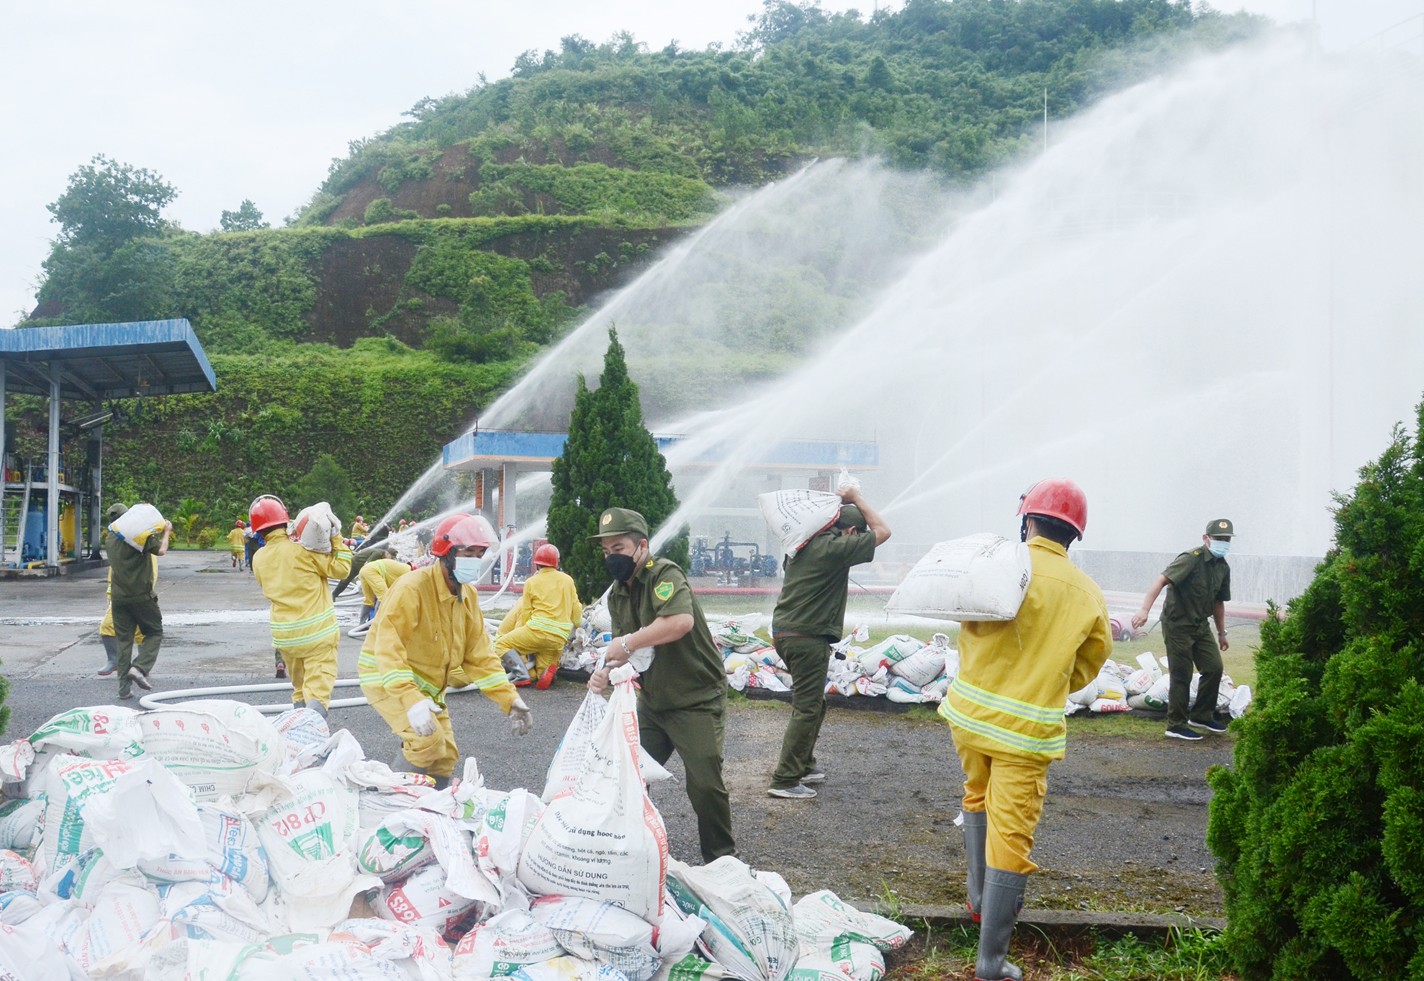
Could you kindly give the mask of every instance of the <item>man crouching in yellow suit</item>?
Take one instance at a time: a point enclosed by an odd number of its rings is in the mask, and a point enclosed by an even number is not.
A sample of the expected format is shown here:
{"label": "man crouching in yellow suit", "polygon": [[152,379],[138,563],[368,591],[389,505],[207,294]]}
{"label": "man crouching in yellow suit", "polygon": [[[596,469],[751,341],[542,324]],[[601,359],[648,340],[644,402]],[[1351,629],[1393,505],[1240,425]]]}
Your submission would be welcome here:
{"label": "man crouching in yellow suit", "polygon": [[494,644],[494,653],[503,660],[510,650],[520,656],[534,658],[534,673],[538,679],[536,687],[543,691],[552,685],[562,652],[582,612],[573,578],[558,569],[560,551],[551,543],[544,543],[535,550],[533,556],[534,574],[525,581],[520,601],[501,622]]}
{"label": "man crouching in yellow suit", "polygon": [[512,733],[525,736],[532,728],[532,713],[517,693],[492,650],[474,585],[489,568],[484,554],[494,544],[494,532],[488,521],[480,515],[455,514],[438,524],[430,550],[440,560],[403,576],[391,585],[379,607],[358,659],[358,676],[366,698],[401,740],[405,768],[435,777],[437,788],[447,785],[460,757],[444,702],[447,689],[474,685],[510,716]]}

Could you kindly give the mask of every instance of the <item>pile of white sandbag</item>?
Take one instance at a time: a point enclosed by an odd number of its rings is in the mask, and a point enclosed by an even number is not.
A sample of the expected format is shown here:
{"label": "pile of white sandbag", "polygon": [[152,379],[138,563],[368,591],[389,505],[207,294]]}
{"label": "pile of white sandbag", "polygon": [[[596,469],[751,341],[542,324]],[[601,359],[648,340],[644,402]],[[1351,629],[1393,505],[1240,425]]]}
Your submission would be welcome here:
{"label": "pile of white sandbag", "polygon": [[876,981],[884,971],[882,952],[904,945],[909,930],[847,906],[828,893],[814,893],[793,906],[785,880],[727,857],[703,868],[671,861],[661,817],[646,794],[646,780],[667,774],[639,751],[632,669],[615,670],[610,700],[589,696],[555,757],[543,793],[486,790],[472,759],[449,789],[367,759],[348,731],[329,732],[324,718],[304,708],[267,720],[248,704],[196,700],[151,712],[104,706],[63,712],[30,737],[0,748],[0,977],[157,979],[412,979],[440,981],[508,976],[526,981],[648,981],[655,978],[746,978],[755,981]]}
{"label": "pile of white sandbag", "polygon": [[[1084,710],[1097,713],[1121,712],[1136,709],[1154,711],[1166,711],[1170,681],[1166,669],[1166,659],[1145,651],[1137,657],[1135,666],[1107,660],[1097,676],[1081,689],[1070,694],[1065,705],[1065,713],[1070,715]],[[1223,674],[1217,697],[1217,713],[1229,713],[1232,718],[1239,718],[1247,711],[1252,699],[1251,688],[1245,685],[1237,686],[1228,675]],[[1189,695],[1190,702],[1195,702],[1200,675],[1194,672],[1191,681]]]}

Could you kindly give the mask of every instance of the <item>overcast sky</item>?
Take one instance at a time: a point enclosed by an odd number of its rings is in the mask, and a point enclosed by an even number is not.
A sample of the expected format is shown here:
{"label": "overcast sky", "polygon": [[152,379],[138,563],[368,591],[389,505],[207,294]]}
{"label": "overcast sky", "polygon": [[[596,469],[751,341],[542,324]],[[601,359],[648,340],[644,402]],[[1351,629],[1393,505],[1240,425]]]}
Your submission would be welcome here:
{"label": "overcast sky", "polygon": [[[275,226],[307,201],[349,141],[383,131],[421,98],[469,90],[482,70],[491,81],[505,76],[521,50],[557,48],[560,37],[576,33],[599,42],[624,29],[655,49],[674,39],[686,49],[733,41],[760,0],[602,0],[527,0],[507,4],[481,0],[340,0],[248,0],[240,5],[166,0],[63,0],[57,3],[6,3],[0,22],[0,129],[7,137],[0,164],[0,324],[12,324],[31,308],[40,266],[57,231],[44,206],[62,194],[67,176],[97,153],[157,172],[180,192],[164,216],[193,231],[216,229],[221,212],[249,197]],[[1310,18],[1315,10],[1326,45],[1347,48],[1424,10],[1424,0],[1218,0],[1218,10],[1248,9],[1285,22]],[[822,0],[823,10],[874,9],[875,1]],[[1411,50],[1424,53],[1417,21]]]}

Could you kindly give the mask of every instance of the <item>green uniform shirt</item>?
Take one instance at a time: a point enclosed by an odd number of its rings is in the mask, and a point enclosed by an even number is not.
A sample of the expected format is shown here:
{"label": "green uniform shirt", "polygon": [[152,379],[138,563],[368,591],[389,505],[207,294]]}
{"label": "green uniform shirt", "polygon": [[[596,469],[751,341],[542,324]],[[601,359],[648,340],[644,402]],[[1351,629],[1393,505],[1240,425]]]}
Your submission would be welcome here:
{"label": "green uniform shirt", "polygon": [[815,535],[787,562],[783,584],[773,615],[773,632],[789,632],[838,640],[843,632],[850,566],[873,560],[876,544],[875,535],[869,532],[850,533],[832,528]]}
{"label": "green uniform shirt", "polygon": [[683,570],[669,559],[651,559],[637,570],[629,583],[614,583],[608,601],[614,634],[624,635],[646,626],[659,617],[690,613],[694,620],[693,630],[678,640],[657,646],[652,664],[641,677],[641,700],[651,711],[660,712],[702,705],[725,697],[727,683],[723,663],[700,606],[693,595]]}
{"label": "green uniform shirt", "polygon": [[1171,587],[1164,603],[1162,618],[1163,622],[1175,626],[1193,626],[1213,616],[1214,603],[1230,601],[1230,570],[1227,562],[1212,555],[1208,549],[1202,547],[1178,555],[1163,572]]}
{"label": "green uniform shirt", "polygon": [[142,551],[115,537],[111,537],[108,555],[110,566],[110,597],[113,602],[122,602],[155,598],[154,590],[156,571],[152,557],[156,555],[162,540],[161,532],[150,535]]}

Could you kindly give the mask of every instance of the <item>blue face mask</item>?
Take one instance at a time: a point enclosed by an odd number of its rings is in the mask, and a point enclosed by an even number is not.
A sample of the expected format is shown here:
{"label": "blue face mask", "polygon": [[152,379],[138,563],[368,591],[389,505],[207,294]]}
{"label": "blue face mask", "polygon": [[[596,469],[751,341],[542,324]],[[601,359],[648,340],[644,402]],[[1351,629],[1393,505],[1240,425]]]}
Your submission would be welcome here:
{"label": "blue face mask", "polygon": [[492,566],[493,558],[489,556],[483,557],[467,557],[457,556],[454,560],[453,576],[461,584],[468,584],[477,582],[482,579]]}
{"label": "blue face mask", "polygon": [[1212,555],[1218,558],[1224,558],[1229,552],[1231,548],[1231,541],[1212,539],[1208,544],[1208,548]]}

